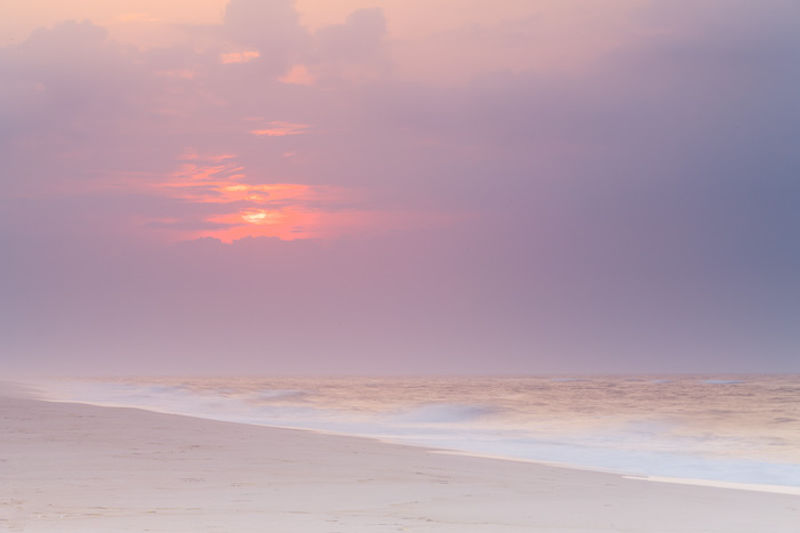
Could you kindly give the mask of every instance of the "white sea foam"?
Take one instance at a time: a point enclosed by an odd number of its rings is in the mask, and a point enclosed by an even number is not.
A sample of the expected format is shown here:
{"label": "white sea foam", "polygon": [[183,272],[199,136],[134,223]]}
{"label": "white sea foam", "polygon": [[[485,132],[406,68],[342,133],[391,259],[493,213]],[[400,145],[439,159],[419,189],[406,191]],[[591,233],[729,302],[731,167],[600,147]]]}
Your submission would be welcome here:
{"label": "white sea foam", "polygon": [[39,384],[46,399],[128,407],[242,423],[309,429],[379,438],[396,442],[484,455],[563,464],[655,478],[707,480],[713,482],[800,487],[800,378],[794,376],[772,377],[683,377],[666,379],[643,376],[634,378],[554,378],[353,379],[179,379],[71,380]]}

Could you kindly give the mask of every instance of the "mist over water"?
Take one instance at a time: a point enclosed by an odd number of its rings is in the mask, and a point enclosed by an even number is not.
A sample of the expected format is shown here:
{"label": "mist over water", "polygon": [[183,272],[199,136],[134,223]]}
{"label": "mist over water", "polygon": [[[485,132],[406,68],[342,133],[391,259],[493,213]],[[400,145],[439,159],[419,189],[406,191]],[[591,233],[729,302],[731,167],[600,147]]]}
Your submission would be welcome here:
{"label": "mist over water", "polygon": [[401,443],[511,458],[550,462],[629,474],[800,487],[800,376],[642,376],[575,378],[533,377],[507,378],[213,378],[138,378],[49,381],[37,384],[44,399],[146,408],[151,410],[234,422],[326,431],[379,438]]}

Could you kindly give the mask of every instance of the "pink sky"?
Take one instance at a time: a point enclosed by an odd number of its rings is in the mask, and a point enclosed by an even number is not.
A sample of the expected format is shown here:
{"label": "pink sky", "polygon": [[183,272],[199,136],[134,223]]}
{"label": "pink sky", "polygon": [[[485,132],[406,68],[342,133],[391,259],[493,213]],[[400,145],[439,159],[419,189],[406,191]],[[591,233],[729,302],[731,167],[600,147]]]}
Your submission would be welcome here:
{"label": "pink sky", "polygon": [[797,154],[800,15],[796,2],[717,0],[677,3],[664,0],[382,0],[82,0],[14,0],[0,4],[0,156],[3,162],[0,237],[8,261],[0,285],[6,303],[0,317],[0,369],[115,372],[246,371],[297,373],[502,373],[740,370],[800,370],[797,366],[798,269]]}

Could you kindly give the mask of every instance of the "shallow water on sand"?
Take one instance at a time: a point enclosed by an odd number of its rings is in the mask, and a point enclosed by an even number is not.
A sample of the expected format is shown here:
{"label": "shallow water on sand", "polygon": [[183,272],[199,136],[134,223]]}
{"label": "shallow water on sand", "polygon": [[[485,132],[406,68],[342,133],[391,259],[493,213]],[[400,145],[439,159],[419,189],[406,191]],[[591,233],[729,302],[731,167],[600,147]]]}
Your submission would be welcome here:
{"label": "shallow water on sand", "polygon": [[246,423],[320,430],[381,438],[396,442],[506,457],[556,463],[632,474],[800,487],[800,376],[643,376],[568,378],[561,377],[365,378],[138,378],[51,381],[37,384],[45,399],[138,407],[159,411]]}

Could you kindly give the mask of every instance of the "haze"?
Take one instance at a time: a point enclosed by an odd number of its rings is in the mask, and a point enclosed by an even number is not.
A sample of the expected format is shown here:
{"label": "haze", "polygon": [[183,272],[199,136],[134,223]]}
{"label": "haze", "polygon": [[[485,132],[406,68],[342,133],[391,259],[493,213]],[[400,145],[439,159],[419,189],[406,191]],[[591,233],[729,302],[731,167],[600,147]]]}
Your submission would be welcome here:
{"label": "haze", "polygon": [[0,372],[12,374],[494,374],[692,372],[800,372],[800,150],[800,4],[792,0],[694,0],[523,0],[307,0],[9,1],[0,5]]}

